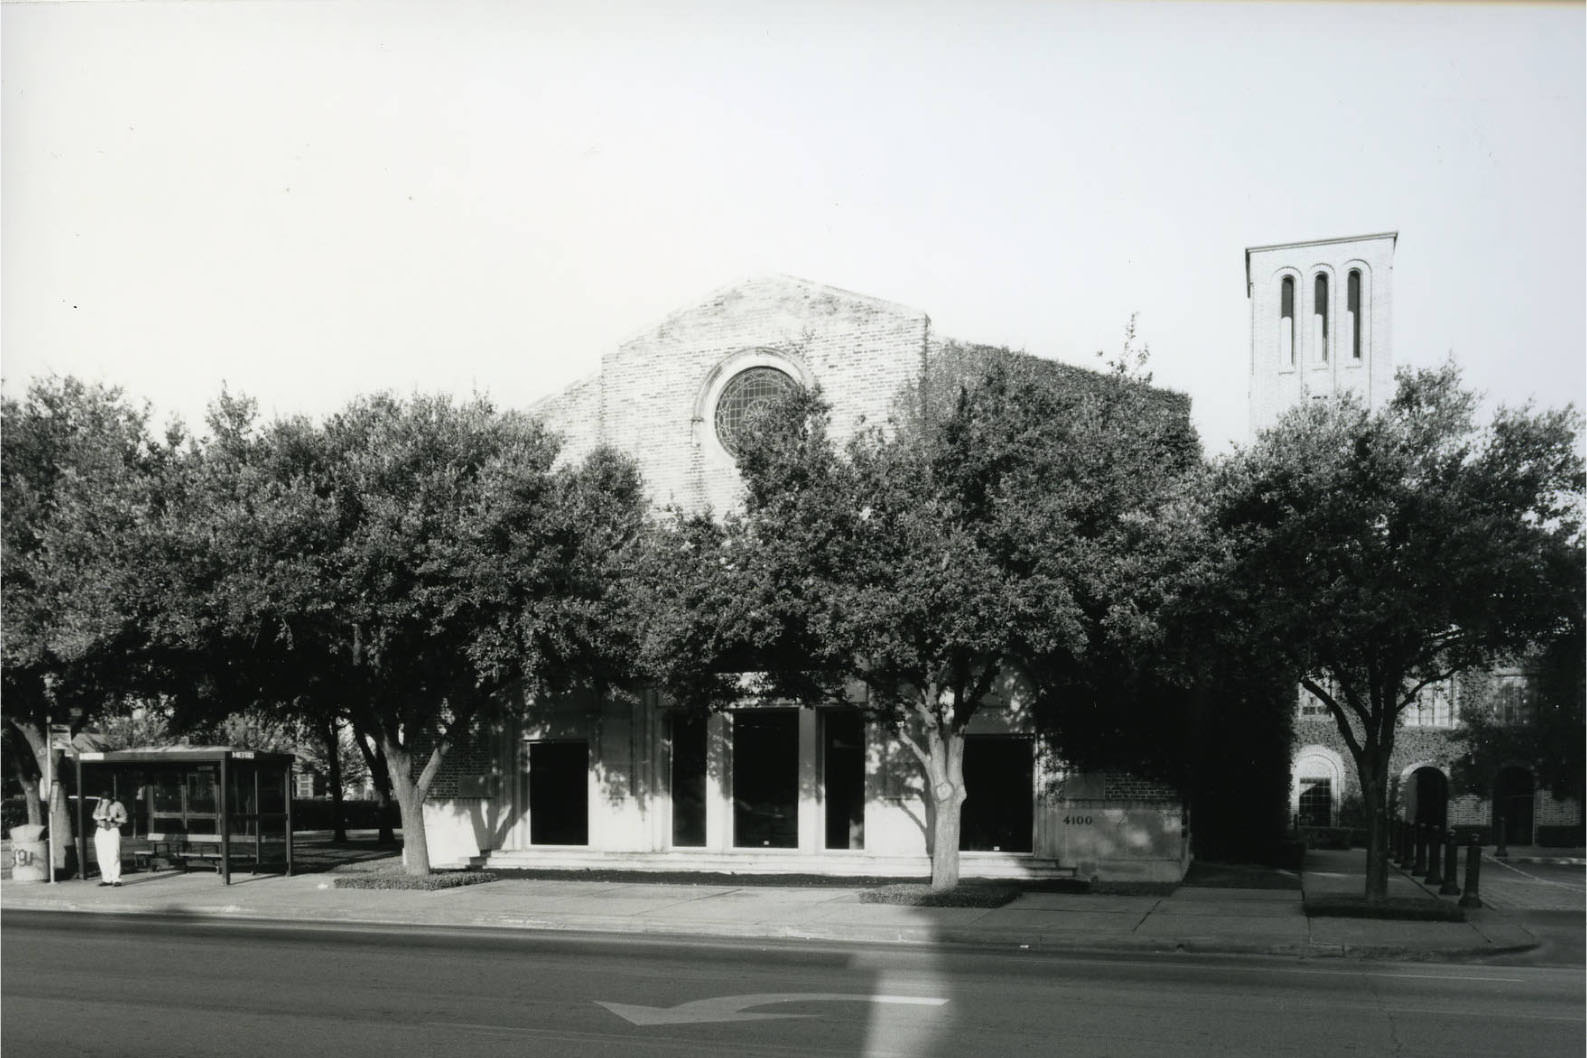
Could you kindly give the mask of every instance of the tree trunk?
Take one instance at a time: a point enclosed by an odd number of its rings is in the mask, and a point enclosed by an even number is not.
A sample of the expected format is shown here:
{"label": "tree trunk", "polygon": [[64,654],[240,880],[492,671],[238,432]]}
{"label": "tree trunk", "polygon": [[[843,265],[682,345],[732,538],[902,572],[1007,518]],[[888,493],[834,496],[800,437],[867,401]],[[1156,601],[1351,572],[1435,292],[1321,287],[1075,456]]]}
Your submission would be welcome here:
{"label": "tree trunk", "polygon": [[326,739],[325,746],[327,753],[327,780],[332,805],[333,843],[344,843],[348,841],[346,828],[339,737],[339,722],[332,716],[327,722],[324,732]]}
{"label": "tree trunk", "polygon": [[376,841],[381,844],[395,844],[396,838],[390,821],[393,798],[393,791],[389,767],[375,740],[364,732],[355,721],[353,729],[355,742],[364,758],[374,786],[378,805],[379,829]]}
{"label": "tree trunk", "polygon": [[38,825],[42,822],[40,784],[40,780],[38,776],[29,772],[23,765],[23,756],[19,753],[14,758],[14,775],[24,794],[27,822],[32,825]]}
{"label": "tree trunk", "polygon": [[967,798],[963,780],[964,737],[962,731],[951,729],[945,733],[934,727],[927,732],[928,754],[926,766],[933,807],[932,873],[931,886],[934,892],[951,889],[958,884],[960,876],[960,841],[963,803]]}
{"label": "tree trunk", "polygon": [[1386,793],[1387,783],[1386,778],[1388,754],[1383,752],[1366,752],[1358,763],[1358,773],[1361,780],[1367,834],[1365,896],[1370,903],[1384,901],[1387,897],[1389,860]]}
{"label": "tree trunk", "polygon": [[53,868],[57,871],[66,871],[76,860],[73,838],[74,832],[62,775],[60,770],[64,759],[61,750],[49,748],[46,732],[34,721],[12,719],[12,723],[26,741],[38,767],[41,784],[43,775],[51,774],[54,785],[52,790],[42,791],[42,799],[47,801],[48,831],[53,837]]}
{"label": "tree trunk", "polygon": [[405,873],[412,875],[426,875],[432,872],[423,817],[423,807],[429,783],[413,778],[412,759],[407,751],[395,745],[392,739],[382,735],[382,753],[388,765],[393,788],[398,804],[403,832],[403,864]]}

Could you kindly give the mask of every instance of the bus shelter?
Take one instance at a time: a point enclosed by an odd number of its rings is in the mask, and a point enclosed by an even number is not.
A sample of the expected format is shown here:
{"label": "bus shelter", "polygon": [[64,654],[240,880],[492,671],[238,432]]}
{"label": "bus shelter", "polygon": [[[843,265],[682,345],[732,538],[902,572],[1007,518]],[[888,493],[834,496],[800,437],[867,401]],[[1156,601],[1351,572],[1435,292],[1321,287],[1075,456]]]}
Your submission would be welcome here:
{"label": "bus shelter", "polygon": [[234,867],[247,864],[253,873],[293,873],[291,796],[294,755],[223,747],[178,747],[77,753],[77,860],[86,866],[88,859],[91,804],[102,797],[116,797],[129,812],[123,847],[140,866],[213,867],[229,886]]}

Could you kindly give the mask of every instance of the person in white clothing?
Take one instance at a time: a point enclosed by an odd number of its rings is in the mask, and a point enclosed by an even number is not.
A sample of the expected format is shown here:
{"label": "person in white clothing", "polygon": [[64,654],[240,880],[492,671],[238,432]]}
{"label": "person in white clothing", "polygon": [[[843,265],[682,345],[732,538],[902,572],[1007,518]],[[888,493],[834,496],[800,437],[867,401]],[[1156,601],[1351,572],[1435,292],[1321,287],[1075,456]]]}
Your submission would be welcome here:
{"label": "person in white clothing", "polygon": [[97,827],[95,835],[95,849],[101,875],[100,886],[121,886],[121,826],[127,822],[127,813],[122,804],[113,797],[101,798],[93,813],[93,818]]}

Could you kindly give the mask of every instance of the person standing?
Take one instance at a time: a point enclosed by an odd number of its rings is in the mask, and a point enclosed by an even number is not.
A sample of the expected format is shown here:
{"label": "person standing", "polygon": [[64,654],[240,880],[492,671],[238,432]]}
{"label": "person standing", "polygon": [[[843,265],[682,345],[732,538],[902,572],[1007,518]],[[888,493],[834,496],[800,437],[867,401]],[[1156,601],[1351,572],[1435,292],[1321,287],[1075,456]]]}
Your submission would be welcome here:
{"label": "person standing", "polygon": [[113,796],[101,798],[93,813],[93,818],[97,827],[95,835],[95,851],[101,875],[100,886],[121,886],[121,827],[128,819],[125,807]]}

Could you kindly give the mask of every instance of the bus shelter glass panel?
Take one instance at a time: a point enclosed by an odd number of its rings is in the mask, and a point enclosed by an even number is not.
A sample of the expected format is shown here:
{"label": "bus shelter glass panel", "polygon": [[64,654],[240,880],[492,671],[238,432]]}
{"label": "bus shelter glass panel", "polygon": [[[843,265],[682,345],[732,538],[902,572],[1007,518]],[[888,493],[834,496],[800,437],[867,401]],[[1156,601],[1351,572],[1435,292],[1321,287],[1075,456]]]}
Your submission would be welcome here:
{"label": "bus shelter glass panel", "polygon": [[219,785],[218,768],[206,765],[188,773],[184,784],[186,797],[185,812],[188,833],[201,834],[219,834]]}
{"label": "bus shelter glass panel", "polygon": [[259,833],[258,807],[255,786],[255,769],[233,766],[228,777],[228,811],[230,818],[229,832],[233,835],[253,836]]}

